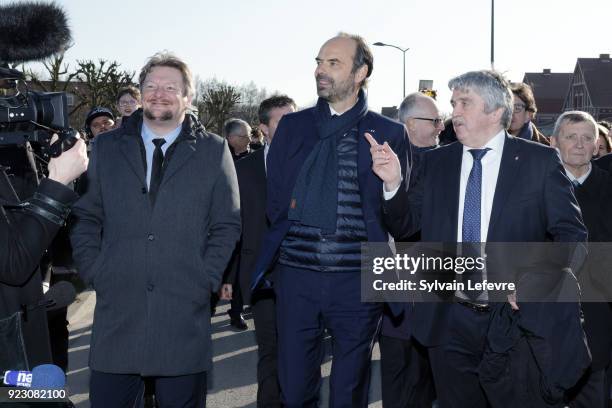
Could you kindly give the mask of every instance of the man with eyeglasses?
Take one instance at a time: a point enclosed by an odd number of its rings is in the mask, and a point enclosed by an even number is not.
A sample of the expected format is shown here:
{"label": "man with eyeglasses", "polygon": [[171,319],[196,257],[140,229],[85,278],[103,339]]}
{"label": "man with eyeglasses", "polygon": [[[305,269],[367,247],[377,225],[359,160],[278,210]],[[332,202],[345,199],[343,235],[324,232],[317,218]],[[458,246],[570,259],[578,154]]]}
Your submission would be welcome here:
{"label": "man with eyeglasses", "polygon": [[531,140],[548,146],[550,143],[549,139],[538,130],[533,122],[537,109],[533,92],[530,86],[524,83],[516,83],[511,85],[513,97],[513,113],[511,122],[508,131],[511,135],[528,140]]}
{"label": "man with eyeglasses", "polygon": [[250,153],[251,133],[251,126],[245,121],[238,118],[229,118],[224,124],[223,131],[223,135],[228,141],[234,160],[238,160],[244,157]]}
{"label": "man with eyeglasses", "polygon": [[121,128],[113,130],[96,142],[91,153],[87,190],[74,208],[75,223],[71,238],[77,267],[86,283],[93,285],[97,295],[90,352],[90,400],[93,407],[113,407],[136,406],[142,396],[144,379],[155,383],[155,395],[159,407],[205,407],[206,372],[211,368],[210,293],[218,290],[223,272],[240,235],[239,195],[235,170],[227,142],[219,136],[206,132],[195,116],[187,111],[194,94],[192,74],[185,62],[170,53],[164,52],[152,56],[139,74],[143,108],[126,118]]}
{"label": "man with eyeglasses", "polygon": [[[407,303],[402,314],[396,316],[385,306],[379,343],[381,358],[381,378],[383,407],[388,408],[401,407],[430,408],[435,398],[432,373],[426,349],[411,338]],[[399,120],[405,126],[410,144],[408,159],[410,166],[410,174],[414,174],[425,152],[434,149],[438,146],[438,136],[444,128],[444,120],[434,99],[420,92],[407,95],[399,107]],[[412,236],[404,239],[403,242],[418,242],[421,234],[417,233]]]}

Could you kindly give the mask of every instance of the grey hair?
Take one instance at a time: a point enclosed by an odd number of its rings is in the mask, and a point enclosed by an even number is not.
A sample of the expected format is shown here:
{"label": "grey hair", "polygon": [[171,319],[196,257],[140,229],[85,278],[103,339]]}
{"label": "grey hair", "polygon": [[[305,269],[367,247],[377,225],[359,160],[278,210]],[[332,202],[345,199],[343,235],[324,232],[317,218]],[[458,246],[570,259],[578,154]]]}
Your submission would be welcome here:
{"label": "grey hair", "polygon": [[430,100],[435,106],[435,100],[432,98],[420,92],[415,92],[410,94],[404,99],[400,105],[398,115],[399,121],[404,124],[408,118],[414,117],[422,114],[422,107],[421,103],[425,100]]}
{"label": "grey hair", "polygon": [[192,72],[186,63],[181,59],[169,51],[163,51],[155,54],[149,58],[139,74],[139,83],[142,91],[142,87],[147,75],[156,67],[168,67],[177,69],[181,74],[183,81],[183,95],[191,99],[194,95],[194,85]]}
{"label": "grey hair", "polygon": [[596,137],[598,137],[598,126],[595,120],[589,113],[581,111],[566,111],[559,116],[556,121],[554,127],[552,135],[554,137],[558,137],[562,126],[566,123],[578,123],[583,122],[590,123],[593,127],[593,131]]}
{"label": "grey hair", "polygon": [[505,130],[510,126],[513,110],[513,98],[509,83],[500,73],[490,70],[482,70],[480,71],[473,71],[465,73],[450,80],[448,84],[450,91],[454,90],[465,91],[472,90],[484,100],[484,112],[488,114],[498,109],[502,108],[502,115],[500,123]]}
{"label": "grey hair", "polygon": [[245,121],[241,119],[237,118],[230,118],[224,123],[223,128],[223,136],[226,138],[235,133],[239,131],[242,127],[246,128],[249,134],[251,128],[249,124]]}

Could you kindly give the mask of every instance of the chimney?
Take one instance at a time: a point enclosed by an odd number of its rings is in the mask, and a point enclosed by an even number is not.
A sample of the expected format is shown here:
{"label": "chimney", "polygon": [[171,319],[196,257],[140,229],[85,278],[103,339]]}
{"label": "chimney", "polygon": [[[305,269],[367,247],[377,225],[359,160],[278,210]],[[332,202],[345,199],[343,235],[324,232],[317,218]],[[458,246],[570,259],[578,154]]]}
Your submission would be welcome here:
{"label": "chimney", "polygon": [[549,75],[551,74],[551,70],[550,68],[547,68],[543,69],[543,74],[545,75]]}

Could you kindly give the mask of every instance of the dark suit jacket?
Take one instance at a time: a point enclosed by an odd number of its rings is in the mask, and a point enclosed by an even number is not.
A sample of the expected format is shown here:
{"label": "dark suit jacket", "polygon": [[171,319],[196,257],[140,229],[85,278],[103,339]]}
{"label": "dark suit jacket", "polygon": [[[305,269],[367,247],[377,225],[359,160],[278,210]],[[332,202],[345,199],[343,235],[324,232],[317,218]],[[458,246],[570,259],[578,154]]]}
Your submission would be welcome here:
{"label": "dark suit jacket", "polygon": [[[562,242],[582,242],[586,240],[586,231],[569,181],[565,175],[557,153],[552,149],[532,142],[506,135],[491,215],[487,242],[544,242],[550,239]],[[455,143],[426,153],[416,185],[407,192],[402,186],[394,198],[384,203],[385,221],[394,238],[398,241],[420,229],[423,242],[457,242],[459,184],[463,145]],[[415,313],[414,329],[413,334],[425,345],[441,344],[445,341],[447,321],[447,304],[440,303],[425,308],[426,314]]]}
{"label": "dark suit jacket", "polygon": [[140,146],[142,115],[136,112],[125,121],[121,128],[106,133],[97,139],[92,151],[88,171],[88,189],[72,210],[76,220],[71,236],[75,263],[86,283],[92,283],[97,295],[90,352],[90,367],[94,370],[111,373],[129,373],[150,376],[176,376],[206,371],[211,365],[210,314],[210,293],[218,289],[222,276],[240,233],[239,195],[234,166],[226,140],[205,131],[187,115],[171,158],[166,154],[162,179],[154,206],[150,202],[145,179],[145,167]]}
{"label": "dark suit jacket", "polygon": [[[291,224],[287,217],[292,192],[298,175],[304,162],[319,139],[315,122],[314,108],[310,108],[283,116],[276,131],[268,156],[267,208],[266,212],[270,222],[270,228],[264,239],[253,276],[252,286],[262,285],[264,274],[273,263],[278,249]],[[369,144],[363,135],[367,131],[381,144],[386,141],[397,154],[402,165],[402,169],[406,169],[406,154],[407,136],[402,125],[369,110],[358,126],[359,141],[358,146],[358,177],[363,214],[369,242],[388,242],[388,233],[383,224],[381,211],[382,191],[382,182],[371,170],[372,163]]]}
{"label": "dark suit jacket", "polygon": [[[612,314],[611,303],[605,301],[612,294],[612,288],[609,287],[610,281],[602,282],[596,272],[605,271],[609,277],[612,258],[609,251],[609,245],[593,244],[596,246],[590,246],[588,267],[579,276],[582,291],[587,301],[582,303],[585,321],[585,328],[593,360],[592,369],[597,370],[605,368],[610,360],[610,352],[612,345]],[[612,243],[612,220],[608,213],[612,195],[612,180],[608,172],[601,169],[596,166],[592,166],[591,173],[582,185],[575,188],[576,195],[589,235],[589,241],[597,243],[605,242]],[[601,290],[605,284],[608,288],[607,293]],[[592,302],[599,297],[603,302]]]}
{"label": "dark suit jacket", "polygon": [[593,164],[604,170],[609,171],[612,164],[612,153],[610,153],[602,156],[593,161]]}
{"label": "dark suit jacket", "polygon": [[[566,176],[558,155],[555,150],[539,144],[510,136],[506,134],[486,242],[544,242],[550,239],[559,242],[585,242],[586,232],[570,181]],[[402,187],[391,200],[384,202],[385,223],[397,241],[419,229],[424,242],[457,242],[459,186],[463,145],[455,143],[426,153],[417,184],[408,193]],[[590,362],[579,317],[579,306],[575,303],[523,303],[518,313],[521,327],[543,341],[546,352],[536,355],[545,362],[544,375],[545,381],[566,389],[576,382]],[[431,304],[417,302],[410,315],[413,335],[425,346],[444,344],[449,338],[450,303],[439,302]],[[489,332],[489,341],[496,337],[503,339],[503,335]],[[493,304],[494,310],[506,304]],[[559,336],[559,328],[563,328],[564,336]]]}
{"label": "dark suit jacket", "polygon": [[254,268],[264,235],[268,228],[268,222],[265,214],[266,202],[266,177],[264,153],[264,148],[261,148],[235,163],[240,193],[240,202],[242,225],[242,236],[230,264],[229,272],[225,279],[229,283],[234,282],[236,275],[238,275],[242,297],[245,303],[250,303],[251,295],[251,273]]}

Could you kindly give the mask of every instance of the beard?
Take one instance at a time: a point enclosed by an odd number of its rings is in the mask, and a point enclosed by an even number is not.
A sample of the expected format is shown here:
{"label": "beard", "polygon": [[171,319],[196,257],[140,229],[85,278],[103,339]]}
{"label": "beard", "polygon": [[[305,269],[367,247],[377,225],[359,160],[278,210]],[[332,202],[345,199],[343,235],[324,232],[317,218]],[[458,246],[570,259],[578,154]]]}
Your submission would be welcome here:
{"label": "beard", "polygon": [[156,116],[152,111],[148,109],[144,109],[143,113],[146,118],[153,121],[153,120],[162,121],[169,121],[173,119],[174,117],[171,111],[167,110]]}
{"label": "beard", "polygon": [[339,82],[337,82],[331,77],[324,75],[318,75],[315,80],[323,79],[329,82],[329,87],[326,88],[320,87],[317,82],[317,92],[318,96],[332,103],[340,101],[345,99],[354,93],[356,86],[354,82],[355,74],[351,74],[347,79]]}

